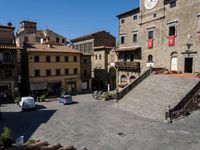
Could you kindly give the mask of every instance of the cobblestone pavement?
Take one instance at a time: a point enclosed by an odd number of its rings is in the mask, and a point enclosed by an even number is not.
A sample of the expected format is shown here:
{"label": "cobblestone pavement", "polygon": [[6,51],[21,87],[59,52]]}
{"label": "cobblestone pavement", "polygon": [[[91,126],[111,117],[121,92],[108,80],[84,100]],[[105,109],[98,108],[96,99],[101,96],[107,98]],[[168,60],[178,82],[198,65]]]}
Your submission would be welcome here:
{"label": "cobblestone pavement", "polygon": [[0,108],[3,113],[6,125],[11,128],[15,138],[24,135],[26,139],[30,138],[43,140],[47,140],[53,144],[60,143],[64,145],[67,144],[73,144],[74,146],[79,148],[83,146],[87,147],[91,150],[200,150],[200,112],[196,112],[187,118],[175,122],[171,124],[164,122],[142,118],[135,115],[129,111],[118,108],[114,101],[105,102],[94,100],[91,95],[74,96],[74,100],[78,102],[77,104],[64,106],[54,101],[46,103],[40,103],[36,111],[21,112],[19,108],[16,104],[4,105]]}

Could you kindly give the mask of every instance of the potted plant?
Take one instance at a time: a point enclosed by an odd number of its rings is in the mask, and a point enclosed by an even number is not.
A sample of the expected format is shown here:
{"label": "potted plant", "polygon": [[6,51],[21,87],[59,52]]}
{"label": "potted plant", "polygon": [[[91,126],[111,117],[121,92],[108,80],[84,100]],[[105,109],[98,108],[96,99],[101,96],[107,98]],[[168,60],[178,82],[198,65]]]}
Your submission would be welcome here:
{"label": "potted plant", "polygon": [[12,137],[11,134],[11,129],[7,128],[9,127],[4,127],[0,138],[0,143],[4,148],[8,148],[12,146],[13,142],[14,142]]}

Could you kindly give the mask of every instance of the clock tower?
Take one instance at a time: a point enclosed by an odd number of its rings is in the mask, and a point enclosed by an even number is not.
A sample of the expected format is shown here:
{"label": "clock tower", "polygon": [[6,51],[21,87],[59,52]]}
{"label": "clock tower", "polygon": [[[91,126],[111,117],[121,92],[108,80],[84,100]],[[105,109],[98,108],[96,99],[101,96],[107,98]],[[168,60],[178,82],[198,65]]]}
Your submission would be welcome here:
{"label": "clock tower", "polygon": [[164,0],[140,0],[140,6],[142,19],[142,23],[148,22],[156,19],[164,17]]}

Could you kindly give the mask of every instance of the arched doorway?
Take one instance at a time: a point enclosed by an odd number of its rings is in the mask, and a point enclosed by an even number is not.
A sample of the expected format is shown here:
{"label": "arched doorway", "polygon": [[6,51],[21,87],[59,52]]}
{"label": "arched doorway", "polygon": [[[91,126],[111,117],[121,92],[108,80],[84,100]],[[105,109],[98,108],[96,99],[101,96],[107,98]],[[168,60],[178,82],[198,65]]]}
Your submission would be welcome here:
{"label": "arched doorway", "polygon": [[171,55],[171,65],[170,69],[173,71],[178,71],[178,63],[177,52],[173,52]]}
{"label": "arched doorway", "polygon": [[111,90],[115,90],[116,88],[116,72],[115,68],[111,67],[113,68],[110,68],[109,72],[110,78],[110,88]]}

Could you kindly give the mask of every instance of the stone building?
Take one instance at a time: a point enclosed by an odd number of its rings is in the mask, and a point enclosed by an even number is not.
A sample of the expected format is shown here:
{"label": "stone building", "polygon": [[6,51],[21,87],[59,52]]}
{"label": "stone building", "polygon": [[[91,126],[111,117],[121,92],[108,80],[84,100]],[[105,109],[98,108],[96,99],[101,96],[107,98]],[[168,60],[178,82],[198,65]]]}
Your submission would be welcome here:
{"label": "stone building", "polygon": [[22,63],[25,64],[24,69],[25,70],[24,75],[24,79],[28,81],[27,85],[28,92],[29,92],[35,95],[40,95],[47,92],[48,96],[56,96],[60,95],[63,90],[73,95],[77,94],[82,92],[81,83],[81,75],[80,64],[81,53],[75,51],[71,48],[67,46],[60,46],[41,44],[26,44],[25,48],[25,52],[23,58],[26,62]]}
{"label": "stone building", "polygon": [[51,42],[51,44],[58,45],[67,45],[67,39],[63,36],[48,29],[42,30],[37,30],[37,24],[36,22],[24,20],[25,21],[20,22],[20,27],[17,32],[16,37],[17,37],[16,40],[18,46],[23,47],[23,42],[32,43],[46,43]]}
{"label": "stone building", "polygon": [[13,28],[10,22],[7,26],[1,25],[0,26],[0,78],[0,100],[1,102],[6,101],[6,102],[14,100],[15,96],[18,96],[20,92],[20,82],[21,84],[20,78],[21,80],[20,74],[21,76],[20,67],[20,48],[16,46],[14,32],[14,26]]}
{"label": "stone building", "polygon": [[91,59],[92,65],[92,89],[95,90],[107,90],[108,83],[109,85],[110,83],[109,79],[110,80],[108,67],[109,63],[108,64],[109,53],[115,46],[115,37],[112,36],[109,32],[103,31],[98,31],[100,32],[95,32],[87,35],[76,38],[71,40],[72,43],[74,48],[78,51],[80,51],[85,54],[90,54],[92,55]]}
{"label": "stone building", "polygon": [[[136,62],[139,66],[141,72],[150,66],[156,68],[166,68],[170,70],[176,71],[180,71],[184,73],[189,73],[200,72],[200,54],[199,56],[200,46],[200,0],[193,1],[181,0],[140,0],[140,7],[126,12],[121,14],[117,16],[119,25],[119,43],[118,48],[116,51],[123,67],[129,66],[135,66],[137,68]],[[129,82],[130,78],[130,74],[132,75],[135,71],[127,71],[130,69],[126,69],[123,75],[121,73],[118,78],[123,82]],[[134,65],[130,64],[134,62]]]}
{"label": "stone building", "polygon": [[85,54],[81,53],[80,58],[80,66],[81,82],[82,80],[81,87],[82,93],[86,93],[91,92],[92,86],[91,88],[92,84],[91,71],[91,56],[93,56],[89,54]]}

